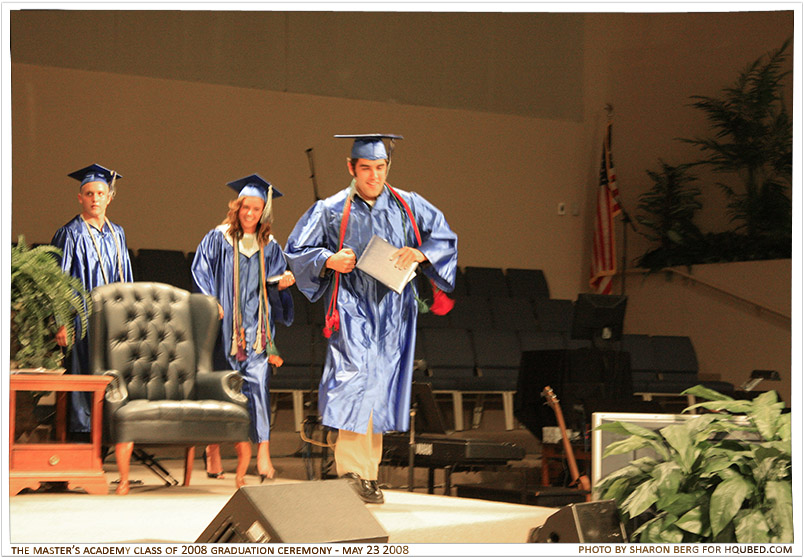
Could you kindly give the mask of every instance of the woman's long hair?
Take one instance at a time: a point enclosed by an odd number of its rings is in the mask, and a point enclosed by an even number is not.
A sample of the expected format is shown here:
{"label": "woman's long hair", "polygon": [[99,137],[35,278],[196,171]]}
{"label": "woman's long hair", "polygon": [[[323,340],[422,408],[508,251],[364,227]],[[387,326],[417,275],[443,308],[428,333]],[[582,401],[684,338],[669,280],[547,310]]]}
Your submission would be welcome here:
{"label": "woman's long hair", "polygon": [[[243,237],[243,232],[238,215],[243,203],[243,197],[238,198],[230,201],[228,205],[229,209],[227,216],[221,224],[228,225],[228,234],[235,240],[239,241]],[[258,223],[256,233],[256,238],[259,246],[266,246],[269,241],[271,233],[271,224],[269,220],[264,223]]]}

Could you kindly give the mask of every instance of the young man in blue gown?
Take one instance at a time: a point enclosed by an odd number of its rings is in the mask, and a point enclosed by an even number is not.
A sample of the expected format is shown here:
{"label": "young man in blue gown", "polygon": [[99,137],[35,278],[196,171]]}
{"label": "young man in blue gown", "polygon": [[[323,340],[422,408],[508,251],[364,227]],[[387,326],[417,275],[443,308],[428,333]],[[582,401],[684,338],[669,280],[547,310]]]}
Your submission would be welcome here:
{"label": "young man in blue gown", "polygon": [[386,182],[390,161],[383,139],[402,139],[398,136],[374,134],[366,136],[335,136],[354,138],[354,144],[346,165],[353,179],[349,187],[326,199],[316,202],[299,220],[287,241],[285,253],[300,290],[312,303],[324,295],[328,303],[326,334],[329,338],[325,367],[319,389],[319,409],[324,425],[339,430],[334,452],[338,476],[350,478],[359,496],[368,503],[384,503],[384,497],[377,481],[384,432],[408,430],[418,303],[414,283],[407,283],[400,295],[355,266],[374,234],[398,248],[393,255],[392,265],[407,270],[415,261],[419,268],[433,283],[435,292],[443,299],[434,301],[433,308],[444,303],[443,291],[450,292],[454,287],[457,263],[457,237],[440,211],[417,193],[397,190]]}
{"label": "young man in blue gown", "polygon": [[[115,184],[122,176],[97,164],[94,164],[67,175],[80,182],[77,200],[81,206],[81,212],[56,232],[51,243],[62,251],[60,263],[63,270],[68,274],[79,279],[87,293],[98,286],[116,282],[133,282],[132,269],[124,231],[122,227],[109,221],[106,215],[107,208],[115,196]],[[91,415],[91,393],[71,392],[70,432],[86,433],[90,431]],[[88,335],[80,339],[76,339],[65,366],[73,374],[90,374]],[[67,338],[67,329],[63,324],[56,333],[56,342],[65,348],[72,340]],[[76,318],[76,328],[80,324]]]}

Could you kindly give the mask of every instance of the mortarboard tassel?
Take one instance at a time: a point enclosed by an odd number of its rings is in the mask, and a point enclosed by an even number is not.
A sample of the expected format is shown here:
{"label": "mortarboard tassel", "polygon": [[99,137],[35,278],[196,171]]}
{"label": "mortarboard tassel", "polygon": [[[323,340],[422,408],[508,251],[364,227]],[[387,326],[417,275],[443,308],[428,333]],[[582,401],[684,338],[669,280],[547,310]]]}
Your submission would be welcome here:
{"label": "mortarboard tassel", "polygon": [[[337,303],[340,273],[335,271],[334,276],[334,280],[329,303],[325,319],[325,326],[323,330],[323,334],[325,338],[329,339],[333,333],[339,331],[340,321]],[[343,244],[351,209],[352,197],[354,194],[354,188],[355,180],[353,179],[350,185],[350,191],[345,201],[341,218],[339,240],[339,250],[343,249]]]}
{"label": "mortarboard tassel", "polygon": [[266,347],[266,352],[268,356],[268,363],[277,368],[282,366],[284,362],[277,349],[272,339],[268,343]]}
{"label": "mortarboard tassel", "polygon": [[241,362],[245,361],[247,357],[246,352],[246,344],[245,329],[241,326],[237,331],[237,344],[236,357],[237,361]]}
{"label": "mortarboard tassel", "polygon": [[338,311],[336,307],[333,312],[327,315],[325,319],[325,326],[323,330],[323,334],[326,338],[330,338],[333,333],[339,331],[339,327],[340,323]]}
{"label": "mortarboard tassel", "polygon": [[433,283],[433,296],[434,300],[429,310],[434,314],[440,316],[445,315],[451,311],[454,306],[455,301],[447,296],[445,292],[437,288]]}

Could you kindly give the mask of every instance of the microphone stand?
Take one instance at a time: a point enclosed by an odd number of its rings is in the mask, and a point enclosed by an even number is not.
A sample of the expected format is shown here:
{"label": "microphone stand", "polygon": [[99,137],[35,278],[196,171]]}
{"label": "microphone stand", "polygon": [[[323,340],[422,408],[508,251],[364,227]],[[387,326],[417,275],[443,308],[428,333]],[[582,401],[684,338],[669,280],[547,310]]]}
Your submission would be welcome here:
{"label": "microphone stand", "polygon": [[621,214],[621,220],[623,227],[623,246],[621,260],[621,283],[620,294],[625,295],[626,278],[627,250],[628,224],[635,233],[639,233],[638,232],[629,214],[624,207],[619,197],[616,200],[620,208]]}
{"label": "microphone stand", "polygon": [[309,148],[305,150],[307,155],[310,168],[311,172],[310,179],[312,180],[314,195],[316,201],[320,201],[321,199],[318,191],[318,187],[314,168],[313,153],[312,155],[313,148]]}
{"label": "microphone stand", "polygon": [[417,404],[414,402],[410,410],[410,435],[409,439],[408,456],[409,461],[408,468],[408,492],[414,492],[414,476],[415,468],[414,470],[415,450],[416,445],[415,438],[415,418],[417,410]]}

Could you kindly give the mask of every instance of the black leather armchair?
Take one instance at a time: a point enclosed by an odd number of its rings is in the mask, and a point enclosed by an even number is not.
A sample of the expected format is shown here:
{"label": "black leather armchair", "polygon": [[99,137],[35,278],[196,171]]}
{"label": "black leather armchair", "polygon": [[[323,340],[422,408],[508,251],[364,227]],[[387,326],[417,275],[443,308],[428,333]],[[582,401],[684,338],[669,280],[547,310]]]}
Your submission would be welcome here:
{"label": "black leather armchair", "polygon": [[93,374],[105,374],[114,377],[106,392],[104,406],[104,441],[114,445],[120,477],[117,494],[126,494],[129,489],[129,467],[134,444],[155,445],[180,445],[186,447],[184,485],[189,485],[195,444],[235,442],[238,456],[236,483],[241,486],[251,455],[251,447],[248,439],[250,418],[246,408],[246,399],[240,391],[242,379],[236,371],[212,371],[212,353],[219,328],[218,308],[214,298],[159,283],[135,282],[110,284],[95,288],[91,294],[94,310],[90,320],[91,369]]}

